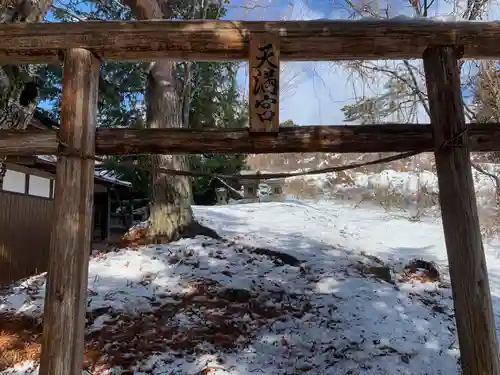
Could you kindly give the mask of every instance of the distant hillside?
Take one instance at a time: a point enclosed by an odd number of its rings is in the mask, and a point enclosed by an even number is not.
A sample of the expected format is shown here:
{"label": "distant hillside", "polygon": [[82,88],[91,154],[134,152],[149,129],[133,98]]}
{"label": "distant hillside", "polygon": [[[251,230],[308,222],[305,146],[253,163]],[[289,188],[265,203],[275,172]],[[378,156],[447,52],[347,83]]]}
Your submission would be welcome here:
{"label": "distant hillside", "polygon": [[[287,172],[318,169],[372,160],[393,155],[394,153],[361,154],[359,153],[348,154],[330,153],[292,153],[289,154],[250,155],[247,159],[247,163],[251,169],[256,170],[274,172],[282,171]],[[389,169],[398,171],[419,170],[433,170],[434,158],[432,153],[425,153],[415,157],[384,164],[360,168],[355,171],[360,172],[378,172],[382,170]]]}

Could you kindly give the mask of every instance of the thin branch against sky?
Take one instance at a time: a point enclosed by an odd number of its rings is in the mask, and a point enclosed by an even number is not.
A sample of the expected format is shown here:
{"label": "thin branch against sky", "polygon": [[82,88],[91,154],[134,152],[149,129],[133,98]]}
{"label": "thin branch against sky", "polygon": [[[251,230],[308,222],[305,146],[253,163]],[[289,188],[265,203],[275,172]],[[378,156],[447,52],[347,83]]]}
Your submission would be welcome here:
{"label": "thin branch against sky", "polygon": [[[344,104],[354,103],[359,98],[382,93],[388,75],[375,71],[374,66],[385,66],[393,70],[398,63],[381,61],[383,62],[363,62],[369,68],[364,76],[353,73],[352,69],[344,63],[281,63],[281,88],[280,97],[282,104],[281,109],[285,119],[300,119],[299,123],[333,124],[342,122],[343,116],[341,110]],[[412,9],[409,1],[405,0],[245,0],[233,0],[228,6],[229,19],[240,19],[245,20],[264,19],[269,20],[335,18],[351,18],[366,15],[375,15],[386,17],[401,14],[411,15]],[[68,10],[68,16],[84,20],[94,3],[80,0],[55,0],[56,11]],[[435,0],[430,10],[431,15],[462,12],[466,0]],[[473,77],[477,74],[477,64],[468,61],[462,70],[467,89],[463,92],[467,102],[472,100]],[[248,95],[248,64],[242,64],[243,73],[239,75],[239,85],[244,95]],[[411,61],[410,65],[415,71],[421,89],[425,91],[424,79],[420,61]],[[489,2],[487,19],[499,19],[498,1]],[[408,114],[414,117],[416,112],[410,108]]]}

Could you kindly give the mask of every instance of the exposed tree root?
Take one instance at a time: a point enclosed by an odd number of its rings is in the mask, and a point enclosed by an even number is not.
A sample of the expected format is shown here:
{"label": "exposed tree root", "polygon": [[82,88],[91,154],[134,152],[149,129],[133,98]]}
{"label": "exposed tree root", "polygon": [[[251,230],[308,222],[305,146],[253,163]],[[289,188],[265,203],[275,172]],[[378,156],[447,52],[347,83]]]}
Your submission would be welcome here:
{"label": "exposed tree root", "polygon": [[259,248],[238,244],[231,240],[223,238],[214,230],[194,220],[191,224],[181,230],[180,233],[173,237],[163,236],[151,236],[147,227],[145,228],[139,228],[132,231],[123,236],[118,247],[120,248],[127,247],[136,247],[155,244],[167,244],[183,238],[193,238],[197,236],[204,236],[213,239],[222,243],[238,246],[248,252],[269,257],[278,265],[284,264],[297,267],[301,264],[300,260],[291,255],[277,251],[263,248]]}
{"label": "exposed tree root", "polygon": [[268,257],[272,259],[279,265],[280,261],[283,265],[284,264],[296,267],[300,266],[301,261],[295,257],[291,255],[276,251],[262,248],[245,247],[248,251],[259,255],[263,255]]}
{"label": "exposed tree root", "polygon": [[196,221],[193,221],[192,223],[173,236],[160,236],[162,235],[152,236],[149,233],[149,228],[141,228],[135,229],[123,236],[119,244],[119,247],[134,247],[155,244],[165,244],[176,241],[183,238],[193,238],[197,236],[205,236],[219,241],[226,242],[216,231],[203,225]]}
{"label": "exposed tree root", "polygon": [[211,238],[220,241],[224,241],[224,239],[214,230],[208,227],[203,225],[196,221],[193,221],[188,227],[184,229],[179,238],[193,238],[199,235]]}

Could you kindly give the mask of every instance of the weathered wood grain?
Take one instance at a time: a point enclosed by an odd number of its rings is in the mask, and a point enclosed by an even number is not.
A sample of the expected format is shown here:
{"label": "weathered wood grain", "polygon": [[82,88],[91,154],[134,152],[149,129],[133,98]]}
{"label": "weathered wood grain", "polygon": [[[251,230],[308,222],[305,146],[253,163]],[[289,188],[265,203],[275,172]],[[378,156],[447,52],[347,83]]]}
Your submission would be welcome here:
{"label": "weathered wood grain", "polygon": [[[153,154],[188,154],[211,153],[227,154],[236,153],[279,153],[302,152],[335,152],[342,153],[365,152],[402,152],[416,150],[433,150],[432,129],[429,124],[382,124],[378,125],[282,127],[277,134],[251,134],[248,129],[226,129],[222,130],[200,129],[96,129],[96,154],[102,155]],[[0,130],[0,156],[9,155],[13,156],[52,155],[58,152],[57,132],[50,130],[31,130],[23,132]],[[471,126],[468,132],[470,150],[475,152],[500,151],[500,124],[492,123]]]}
{"label": "weathered wood grain", "polygon": [[[80,375],[83,361],[85,313],[86,308],[88,268],[93,213],[94,169],[94,161],[73,156],[60,156],[58,160],[55,187],[54,216],[50,244],[48,276],[44,314],[44,324],[40,370],[40,375]],[[85,155],[93,155],[95,151],[95,138],[98,82],[100,64],[90,51],[82,49],[73,49],[65,52],[64,65],[63,92],[61,108],[62,127],[60,131],[60,138],[68,147],[80,149]]]}
{"label": "weathered wood grain", "polygon": [[275,37],[268,37],[263,36],[252,36],[250,40],[249,50],[249,69],[250,73],[249,86],[249,108],[250,132],[278,132],[279,128],[279,84],[280,72],[279,49],[279,38]]}
{"label": "weathered wood grain", "polygon": [[20,156],[41,155],[49,155],[57,152],[58,136],[57,132],[50,130],[36,130],[16,131],[0,130],[0,155]]}
{"label": "weathered wood grain", "polygon": [[280,21],[273,22],[259,21],[238,22],[228,21],[161,21],[95,21],[71,23],[0,24],[0,63],[40,63],[58,61],[58,52],[74,48],[87,48],[106,60],[121,61],[128,60],[140,61],[164,59],[212,61],[221,60],[248,60],[249,55],[248,42],[251,36],[278,36],[280,40],[280,57],[282,61],[313,61],[362,59],[386,59],[421,58],[423,52],[428,46],[445,45],[463,45],[465,58],[492,59],[500,57],[500,22],[445,22],[414,20],[357,21],[341,20]]}
{"label": "weathered wood grain", "polygon": [[440,203],[447,251],[461,356],[461,367],[464,375],[487,375],[500,374],[499,351],[484,251],[482,242],[472,175],[468,141],[460,88],[460,76],[455,49],[451,47],[440,47],[426,50],[424,54],[424,63],[429,100],[431,120],[433,124],[435,155],[438,178]]}

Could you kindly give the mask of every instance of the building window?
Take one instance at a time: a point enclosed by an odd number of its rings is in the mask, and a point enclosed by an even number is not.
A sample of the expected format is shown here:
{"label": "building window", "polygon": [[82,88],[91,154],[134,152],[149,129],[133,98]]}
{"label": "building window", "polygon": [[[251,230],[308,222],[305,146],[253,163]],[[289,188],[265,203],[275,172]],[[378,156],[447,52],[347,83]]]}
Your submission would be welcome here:
{"label": "building window", "polygon": [[26,177],[24,173],[19,172],[11,170],[7,170],[6,174],[3,181],[3,190],[13,192],[24,194],[25,192]]}
{"label": "building window", "polygon": [[31,195],[43,197],[50,198],[50,179],[33,175],[30,175],[29,190],[29,194]]}

